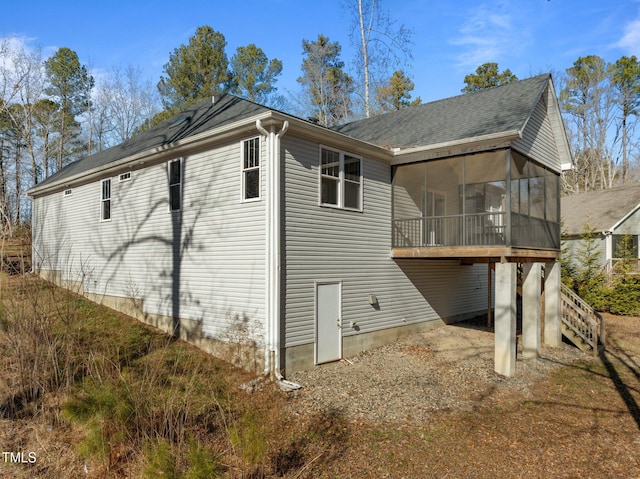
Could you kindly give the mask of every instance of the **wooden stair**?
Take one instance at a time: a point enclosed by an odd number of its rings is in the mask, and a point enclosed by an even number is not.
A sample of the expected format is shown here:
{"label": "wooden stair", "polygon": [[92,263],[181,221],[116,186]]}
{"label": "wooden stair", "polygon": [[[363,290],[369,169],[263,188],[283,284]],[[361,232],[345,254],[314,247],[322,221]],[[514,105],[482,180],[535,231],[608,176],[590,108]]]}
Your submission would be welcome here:
{"label": "wooden stair", "polygon": [[32,262],[31,238],[0,238],[0,269],[10,274],[23,274],[30,271]]}
{"label": "wooden stair", "polygon": [[605,348],[606,340],[604,318],[574,292],[561,283],[562,319],[561,329],[563,335],[578,348],[587,353],[597,355]]}

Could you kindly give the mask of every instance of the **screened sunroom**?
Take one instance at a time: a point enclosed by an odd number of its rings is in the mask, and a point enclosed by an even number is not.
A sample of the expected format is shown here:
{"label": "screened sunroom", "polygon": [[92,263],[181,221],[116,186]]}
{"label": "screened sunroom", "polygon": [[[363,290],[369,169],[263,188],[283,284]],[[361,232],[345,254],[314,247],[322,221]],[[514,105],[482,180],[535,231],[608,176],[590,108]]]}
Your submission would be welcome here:
{"label": "screened sunroom", "polygon": [[512,247],[524,249],[560,250],[560,176],[512,149],[507,148],[498,150],[395,166],[393,178],[393,248],[475,248],[476,252],[481,250],[476,247]]}

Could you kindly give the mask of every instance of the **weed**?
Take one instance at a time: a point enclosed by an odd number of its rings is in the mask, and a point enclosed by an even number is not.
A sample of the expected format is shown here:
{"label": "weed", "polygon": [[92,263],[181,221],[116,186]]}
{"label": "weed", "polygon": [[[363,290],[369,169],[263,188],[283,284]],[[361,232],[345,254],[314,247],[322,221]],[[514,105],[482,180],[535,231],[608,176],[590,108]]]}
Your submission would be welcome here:
{"label": "weed", "polygon": [[145,454],[148,462],[147,466],[143,469],[143,477],[146,479],[154,479],[161,477],[168,479],[177,479],[180,477],[178,473],[177,459],[171,446],[167,440],[163,439],[158,440],[150,443]]}
{"label": "weed", "polygon": [[222,470],[218,460],[218,455],[208,447],[197,440],[191,439],[188,444],[188,449],[187,458],[189,463],[189,467],[182,479],[213,479],[217,477],[221,474]]}
{"label": "weed", "polygon": [[242,457],[251,468],[259,466],[264,460],[268,451],[268,447],[267,432],[263,421],[254,410],[247,410],[242,414],[241,418],[232,424],[229,431],[230,441],[236,453]]}

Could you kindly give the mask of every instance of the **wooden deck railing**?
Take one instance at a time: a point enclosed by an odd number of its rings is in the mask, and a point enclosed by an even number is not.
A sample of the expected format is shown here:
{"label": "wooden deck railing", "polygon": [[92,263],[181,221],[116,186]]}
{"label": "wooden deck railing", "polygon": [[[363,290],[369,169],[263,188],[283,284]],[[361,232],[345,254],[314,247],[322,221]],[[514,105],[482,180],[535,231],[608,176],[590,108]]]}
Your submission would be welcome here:
{"label": "wooden deck railing", "polygon": [[625,274],[640,274],[640,258],[612,258],[607,261],[603,267],[603,273],[608,276],[612,275]]}
{"label": "wooden deck railing", "polygon": [[502,212],[486,212],[473,214],[393,219],[393,247],[419,247],[442,246],[486,246],[505,245],[506,240],[505,233],[505,222],[506,214]]}

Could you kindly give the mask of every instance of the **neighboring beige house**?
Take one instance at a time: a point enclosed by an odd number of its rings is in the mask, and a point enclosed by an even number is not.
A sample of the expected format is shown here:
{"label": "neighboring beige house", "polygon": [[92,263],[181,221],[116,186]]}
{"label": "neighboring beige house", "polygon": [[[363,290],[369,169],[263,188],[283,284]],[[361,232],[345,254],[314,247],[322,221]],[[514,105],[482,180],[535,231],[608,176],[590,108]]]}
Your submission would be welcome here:
{"label": "neighboring beige house", "polygon": [[536,356],[541,338],[541,277],[545,268],[545,342],[556,346],[560,340],[560,179],[561,165],[571,160],[551,77],[542,75],[503,86],[450,98],[330,129],[230,95],[208,99],[122,144],[69,165],[28,192],[33,199],[33,264],[40,275],[170,332],[206,350],[255,370],[281,378],[288,372],[339,359],[409,334],[489,312],[495,316],[495,370],[506,376],[514,375],[516,354],[516,292],[518,263],[523,265],[523,355]]}
{"label": "neighboring beige house", "polygon": [[[613,265],[620,259],[639,259],[638,240],[640,233],[640,184],[636,183],[632,185],[596,191],[580,193],[562,197],[561,206],[563,225],[563,240],[568,254],[573,258],[578,254],[583,235],[588,231],[592,232],[604,271],[609,272],[613,270]],[[631,263],[638,270],[638,261]],[[620,247],[626,237],[625,247]]]}

